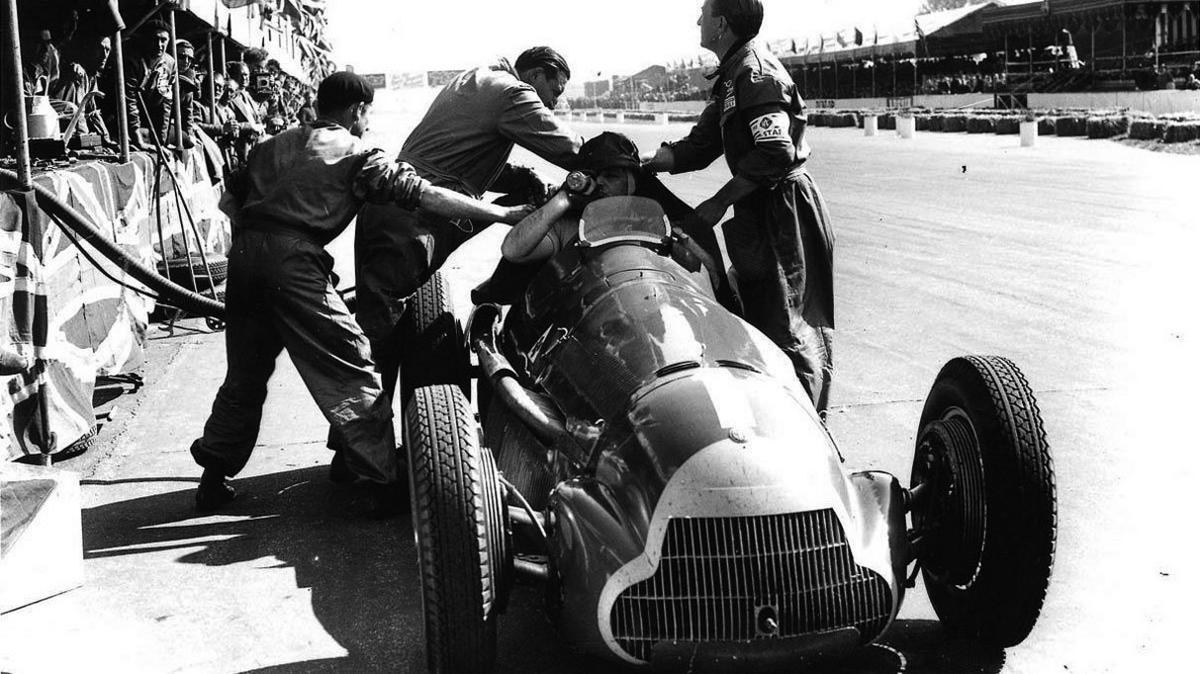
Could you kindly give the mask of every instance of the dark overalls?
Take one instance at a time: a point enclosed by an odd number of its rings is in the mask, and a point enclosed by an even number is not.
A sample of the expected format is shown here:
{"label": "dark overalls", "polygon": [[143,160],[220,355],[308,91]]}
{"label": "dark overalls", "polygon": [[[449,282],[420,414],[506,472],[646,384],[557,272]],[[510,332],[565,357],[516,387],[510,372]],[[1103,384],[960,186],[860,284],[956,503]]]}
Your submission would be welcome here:
{"label": "dark overalls", "polygon": [[719,66],[710,102],[686,139],[671,144],[675,173],[704,169],[723,153],[732,173],[760,185],[755,192],[734,205],[734,217],[724,225],[724,234],[746,320],[765,334],[785,352],[819,412],[827,407],[832,371],[831,341],[834,324],[833,269],[833,234],[822,196],[804,166],[810,150],[804,140],[805,106],[785,68],[766,49],[752,41],[733,48]]}
{"label": "dark overalls", "polygon": [[390,401],[383,391],[364,335],[333,286],[332,259],[323,247],[345,228],[365,201],[390,201],[411,209],[417,206],[425,182],[403,166],[387,161],[381,150],[363,151],[357,138],[339,126],[320,122],[288,130],[254,147],[242,172],[234,176],[222,207],[233,212],[235,233],[230,252],[226,304],[226,374],[201,437],[191,449],[197,464],[232,477],[244,467],[256,442],[268,384],[276,359],[285,348],[318,407],[343,440],[341,445],[350,471],[369,481],[388,484],[398,479],[398,464]]}
{"label": "dark overalls", "polygon": [[[478,198],[488,191],[519,195],[516,203],[527,203],[529,171],[507,163],[513,146],[518,145],[563,168],[573,168],[583,139],[562,124],[504,58],[493,64],[464,72],[444,87],[416,128],[408,135],[398,158],[432,184]],[[356,317],[370,341],[387,390],[394,391],[399,361],[398,325],[405,309],[404,300],[429,279],[453,252],[487,223],[477,226],[468,221],[458,222],[426,212],[408,212],[391,205],[367,205],[356,222],[355,255],[357,298]]]}

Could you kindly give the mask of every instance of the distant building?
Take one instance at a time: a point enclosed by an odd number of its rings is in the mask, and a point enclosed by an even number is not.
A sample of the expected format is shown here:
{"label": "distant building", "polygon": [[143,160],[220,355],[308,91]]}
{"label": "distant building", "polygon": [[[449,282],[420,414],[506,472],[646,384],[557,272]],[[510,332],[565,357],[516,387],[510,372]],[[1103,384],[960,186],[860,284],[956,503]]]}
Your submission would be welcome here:
{"label": "distant building", "polygon": [[584,95],[588,98],[599,98],[607,94],[611,89],[611,83],[607,80],[599,80],[584,83]]}

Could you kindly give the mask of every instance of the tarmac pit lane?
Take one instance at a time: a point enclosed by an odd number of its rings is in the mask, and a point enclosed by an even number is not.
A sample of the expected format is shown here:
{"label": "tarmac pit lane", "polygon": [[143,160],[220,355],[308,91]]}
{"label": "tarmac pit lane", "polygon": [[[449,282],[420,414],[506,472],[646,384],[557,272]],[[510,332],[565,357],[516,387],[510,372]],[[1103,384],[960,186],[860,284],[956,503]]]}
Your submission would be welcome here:
{"label": "tarmac pit lane", "polygon": [[[1192,511],[1198,464],[1193,431],[1200,367],[1194,288],[1200,287],[1194,193],[1200,158],[1147,152],[1103,141],[1046,138],[1024,151],[1013,137],[921,134],[907,142],[888,134],[866,139],[858,129],[812,129],[813,172],[829,203],[837,235],[837,369],[830,425],[852,470],[882,469],[907,480],[915,427],[925,393],[944,360],[966,352],[1008,355],[1023,368],[1038,398],[1057,467],[1059,495],[1058,558],[1042,618],[1027,641],[1003,652],[956,640],[941,627],[918,583],[878,646],[864,647],[826,672],[1130,672],[1183,670],[1194,630],[1194,598],[1199,596],[1193,546],[1180,517]],[[409,522],[367,522],[345,514],[347,495],[326,481],[325,425],[286,358],[280,359],[255,457],[236,483],[243,495],[225,517],[197,518],[189,508],[198,471],[186,449],[200,429],[223,373],[222,335],[188,335],[154,342],[139,404],[122,406],[121,432],[103,451],[78,458],[84,474],[85,588],[0,617],[0,670],[20,672],[98,671],[424,671],[423,618]],[[611,665],[571,657],[540,610],[541,591],[522,585],[500,624],[498,672],[611,672]],[[491,270],[503,226],[482,233],[449,262],[460,310],[472,285]],[[711,195],[729,175],[720,161],[707,171],[665,180],[692,204]],[[685,134],[685,126],[619,126],[645,148]],[[412,126],[409,117],[390,118],[382,103],[374,116],[376,128]],[[334,250],[344,272],[349,247]],[[588,138],[604,127],[579,124]]]}

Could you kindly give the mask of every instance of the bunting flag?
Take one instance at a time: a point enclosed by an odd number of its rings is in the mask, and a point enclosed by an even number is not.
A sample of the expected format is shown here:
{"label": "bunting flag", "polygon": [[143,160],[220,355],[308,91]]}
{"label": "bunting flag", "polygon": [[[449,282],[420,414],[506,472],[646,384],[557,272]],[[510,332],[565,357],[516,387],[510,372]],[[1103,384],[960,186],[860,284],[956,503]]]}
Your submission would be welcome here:
{"label": "bunting flag", "polygon": [[[56,449],[62,450],[90,433],[95,425],[92,397],[96,376],[132,371],[141,365],[148,315],[154,302],[129,286],[138,286],[121,266],[109,262],[85,243],[82,251],[76,244],[77,236],[51,220],[32,197],[22,192],[0,192],[0,342],[7,349],[36,360],[32,369],[0,380],[0,461],[38,452],[44,443],[43,423],[56,438]],[[40,172],[34,180],[90,220],[100,232],[141,263],[153,267],[159,255],[151,245],[155,228],[154,207],[163,207],[164,230],[180,233],[181,216],[173,199],[156,200],[152,191],[154,164],[147,154],[137,153],[128,164],[80,163],[67,169]],[[229,221],[216,209],[216,192],[197,149],[179,167],[180,185],[191,208],[204,245],[213,253],[228,250]],[[165,240],[167,247],[174,248],[174,240]]]}

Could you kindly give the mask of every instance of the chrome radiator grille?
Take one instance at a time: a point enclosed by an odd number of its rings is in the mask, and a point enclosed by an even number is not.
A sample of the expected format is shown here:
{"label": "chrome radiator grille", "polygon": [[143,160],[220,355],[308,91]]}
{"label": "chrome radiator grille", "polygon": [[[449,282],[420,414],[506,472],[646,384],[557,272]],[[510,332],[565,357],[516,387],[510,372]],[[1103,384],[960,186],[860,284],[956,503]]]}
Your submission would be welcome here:
{"label": "chrome radiator grille", "polygon": [[[841,524],[832,510],[738,518],[674,518],[668,522],[660,563],[655,575],[626,589],[614,603],[610,617],[613,637],[628,654],[647,661],[654,643],[664,640],[697,641],[745,641],[762,638],[797,636],[849,627],[857,627],[866,641],[875,638],[886,626],[892,611],[892,594],[881,575],[855,564]],[[774,619],[774,627],[763,628],[764,613]]]}

